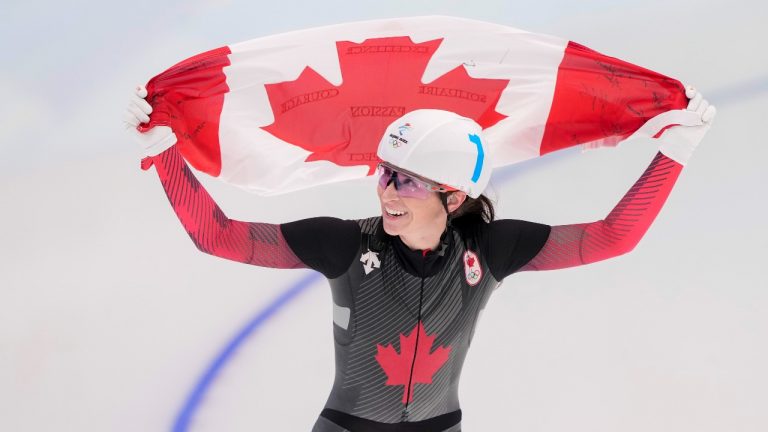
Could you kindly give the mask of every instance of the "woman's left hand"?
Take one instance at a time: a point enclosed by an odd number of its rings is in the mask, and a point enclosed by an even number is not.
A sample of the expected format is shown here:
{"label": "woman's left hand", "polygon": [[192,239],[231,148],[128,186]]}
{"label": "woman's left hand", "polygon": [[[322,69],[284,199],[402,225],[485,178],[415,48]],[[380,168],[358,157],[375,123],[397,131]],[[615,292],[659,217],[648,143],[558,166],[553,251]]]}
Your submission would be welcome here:
{"label": "woman's left hand", "polygon": [[686,110],[696,114],[700,120],[699,125],[687,126],[674,126],[666,130],[659,139],[663,142],[658,150],[666,156],[682,165],[686,165],[696,147],[697,147],[711,126],[717,110],[692,86],[686,87],[686,95],[689,99],[689,103]]}

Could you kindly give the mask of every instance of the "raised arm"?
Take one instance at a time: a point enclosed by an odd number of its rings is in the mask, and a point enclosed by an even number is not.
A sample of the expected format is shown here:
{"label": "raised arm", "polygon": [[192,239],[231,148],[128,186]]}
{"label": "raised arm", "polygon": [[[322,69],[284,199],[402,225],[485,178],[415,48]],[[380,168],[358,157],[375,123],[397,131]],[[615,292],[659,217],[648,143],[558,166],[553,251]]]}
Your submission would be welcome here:
{"label": "raised arm", "polygon": [[682,170],[682,166],[659,152],[645,171],[605,219],[589,223],[553,226],[546,242],[537,255],[518,271],[561,269],[591,263],[618,256],[631,251],[638,243],[657,216]]}
{"label": "raised arm", "polygon": [[174,146],[149,159],[156,169],[166,194],[173,209],[195,245],[201,251],[219,257],[244,263],[273,268],[306,268],[289,246],[282,233],[280,225],[267,223],[237,221],[227,217],[195,177],[176,147]]}
{"label": "raised arm", "polygon": [[294,253],[283,236],[280,225],[275,224],[237,221],[227,217],[195,177],[175,146],[176,136],[169,127],[157,126],[143,134],[135,130],[137,124],[148,122],[152,108],[144,99],[147,90],[139,87],[132,98],[125,116],[126,125],[134,129],[134,134],[142,146],[147,157],[142,162],[142,168],[147,169],[154,165],[172,207],[189,236],[200,251],[220,257],[244,263],[275,268],[303,268],[307,267]]}
{"label": "raised arm", "polygon": [[168,126],[157,126],[141,134],[136,128],[139,124],[148,122],[152,109],[145,99],[147,90],[140,86],[132,97],[125,115],[126,126],[132,129],[134,137],[141,145],[147,157],[142,160],[142,168],[146,170],[154,165],[171,205],[188,234],[198,249],[212,255],[244,263],[273,268],[309,268],[319,271],[329,278],[339,277],[351,264],[359,248],[360,228],[357,222],[328,217],[304,219],[284,224],[275,224],[237,221],[227,217],[199,182],[175,146],[176,136]]}
{"label": "raised arm", "polygon": [[662,144],[659,151],[643,174],[624,196],[604,220],[582,224],[553,226],[546,242],[537,255],[518,271],[561,269],[599,261],[627,253],[635,247],[646,232],[662,208],[687,160],[708,129],[716,112],[695,90],[689,89],[688,96],[691,100],[687,109],[701,115],[702,125],[689,127],[676,126],[667,130],[661,138]]}

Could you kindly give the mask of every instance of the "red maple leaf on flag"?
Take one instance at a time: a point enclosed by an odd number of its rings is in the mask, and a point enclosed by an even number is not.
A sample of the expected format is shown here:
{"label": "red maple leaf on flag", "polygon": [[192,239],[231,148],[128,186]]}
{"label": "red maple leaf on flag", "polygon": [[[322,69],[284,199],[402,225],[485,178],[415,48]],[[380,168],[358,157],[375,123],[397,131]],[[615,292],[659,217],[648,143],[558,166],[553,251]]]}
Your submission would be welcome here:
{"label": "red maple leaf on flag", "polygon": [[384,346],[377,344],[378,353],[375,357],[387,376],[386,385],[404,385],[403,405],[412,401],[415,384],[431,384],[433,375],[437,372],[448,359],[452,347],[438,347],[434,352],[430,352],[436,335],[427,335],[423,325],[420,321],[408,336],[400,334],[400,351],[399,355],[392,345]]}
{"label": "red maple leaf on flag", "polygon": [[367,39],[361,44],[344,41],[336,42],[343,83],[336,87],[310,67],[306,67],[296,80],[265,85],[275,121],[263,129],[284,141],[312,152],[305,161],[328,160],[340,166],[367,165],[372,175],[378,162],[376,152],[381,135],[392,121],[410,111],[425,108],[448,110],[475,119],[484,129],[507,117],[495,111],[501,93],[510,81],[503,79],[471,78],[462,64],[429,83],[423,83],[421,79],[430,60],[443,39],[437,39],[416,44],[408,36]]}

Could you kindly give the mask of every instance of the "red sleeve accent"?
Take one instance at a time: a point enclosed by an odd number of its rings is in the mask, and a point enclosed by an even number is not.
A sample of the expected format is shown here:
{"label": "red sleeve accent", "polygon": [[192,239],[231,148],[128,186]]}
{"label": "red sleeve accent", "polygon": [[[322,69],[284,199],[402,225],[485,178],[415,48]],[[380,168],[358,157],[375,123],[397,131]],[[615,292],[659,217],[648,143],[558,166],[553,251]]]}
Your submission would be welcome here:
{"label": "red sleeve accent", "polygon": [[279,224],[244,222],[229,219],[201,185],[183,159],[175,145],[159,155],[149,158],[156,169],[171,205],[185,229],[198,249],[209,254],[236,261],[260,266],[276,268],[307,268],[293,252],[283,237]]}
{"label": "red sleeve accent", "polygon": [[519,271],[536,270],[550,270],[571,267],[595,262],[621,255],[630,251],[637,245],[660,211],[684,166],[658,152],[648,168],[605,219],[591,223],[554,226],[542,250]]}

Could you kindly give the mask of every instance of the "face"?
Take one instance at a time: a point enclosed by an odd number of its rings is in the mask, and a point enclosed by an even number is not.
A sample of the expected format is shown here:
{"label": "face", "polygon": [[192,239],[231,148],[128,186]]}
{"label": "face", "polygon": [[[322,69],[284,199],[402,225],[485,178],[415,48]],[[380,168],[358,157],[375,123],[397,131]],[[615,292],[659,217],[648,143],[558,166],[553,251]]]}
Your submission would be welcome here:
{"label": "face", "polygon": [[[431,247],[432,239],[436,243],[445,228],[447,220],[447,213],[442,203],[438,192],[433,192],[428,189],[435,184],[397,172],[394,177],[391,169],[381,169],[377,192],[380,200],[384,230],[387,234],[400,236],[408,245],[420,245],[419,249]],[[454,192],[448,202],[448,208],[451,212],[460,205],[466,195],[462,192]]]}
{"label": "face", "polygon": [[383,189],[380,185],[376,188],[380,200],[384,230],[388,235],[397,236],[416,237],[429,234],[439,228],[441,233],[444,228],[448,218],[437,192],[429,192],[426,198],[416,198],[400,196],[393,182]]}

